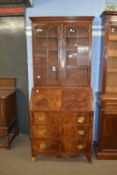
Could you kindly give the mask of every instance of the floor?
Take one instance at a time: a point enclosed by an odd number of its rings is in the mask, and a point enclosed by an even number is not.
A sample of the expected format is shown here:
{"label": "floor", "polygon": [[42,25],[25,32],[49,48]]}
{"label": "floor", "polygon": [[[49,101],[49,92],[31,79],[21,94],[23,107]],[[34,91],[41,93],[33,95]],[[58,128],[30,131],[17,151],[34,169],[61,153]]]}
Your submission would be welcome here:
{"label": "floor", "polygon": [[96,160],[94,155],[93,157],[93,161],[91,164],[87,162],[87,160],[83,157],[74,158],[70,159],[64,159],[48,158],[38,157],[38,160],[36,162],[32,162],[31,159],[31,152],[29,139],[27,135],[20,134],[14,141],[10,150],[0,149],[0,175],[117,175],[117,160]]}

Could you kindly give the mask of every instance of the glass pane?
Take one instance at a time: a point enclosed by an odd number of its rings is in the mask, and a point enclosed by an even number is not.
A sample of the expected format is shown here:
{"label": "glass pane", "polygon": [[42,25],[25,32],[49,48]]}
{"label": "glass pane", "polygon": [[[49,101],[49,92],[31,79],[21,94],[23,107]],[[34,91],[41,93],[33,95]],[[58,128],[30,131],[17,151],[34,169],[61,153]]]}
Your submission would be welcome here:
{"label": "glass pane", "polygon": [[36,76],[36,84],[40,85],[38,86],[43,86],[47,84],[47,68],[45,67],[37,67],[36,71],[37,69]]}
{"label": "glass pane", "polygon": [[117,57],[117,39],[116,41],[114,40],[115,41],[110,41],[108,44],[108,56],[111,57]]}
{"label": "glass pane", "polygon": [[47,74],[48,78],[48,84],[51,85],[55,85],[59,84],[59,68],[58,53],[58,48],[59,50],[58,45],[58,26],[50,26],[48,29],[47,35],[48,51],[48,70]]}
{"label": "glass pane", "polygon": [[111,26],[110,29],[110,34],[115,35],[117,35],[117,26]]}
{"label": "glass pane", "polygon": [[111,93],[117,92],[117,72],[115,73],[108,72],[107,75],[106,89],[106,92]]}
{"label": "glass pane", "polygon": [[73,26],[65,26],[64,34],[65,44],[65,61],[62,65],[62,68],[64,68],[64,78],[63,83],[67,85],[67,84],[72,86],[81,85],[87,85],[88,79],[88,75],[89,57],[89,43],[88,30],[86,27],[82,26],[75,26],[71,25]]}
{"label": "glass pane", "polygon": [[48,84],[51,85],[57,85],[59,82],[59,71],[57,67],[53,66],[53,67],[48,68]]}
{"label": "glass pane", "polygon": [[117,26],[111,26],[109,30],[109,40],[117,40]]}
{"label": "glass pane", "polygon": [[57,85],[59,82],[59,70],[58,53],[58,33],[59,29],[58,26],[54,25],[39,25],[35,27],[36,32],[35,47],[36,51],[34,52],[36,53],[35,56],[34,61],[37,67],[38,67],[36,73],[37,81],[37,83],[38,81],[40,86],[47,85]]}
{"label": "glass pane", "polygon": [[112,57],[108,59],[107,60],[107,70],[108,72],[112,72],[117,71],[117,57]]}

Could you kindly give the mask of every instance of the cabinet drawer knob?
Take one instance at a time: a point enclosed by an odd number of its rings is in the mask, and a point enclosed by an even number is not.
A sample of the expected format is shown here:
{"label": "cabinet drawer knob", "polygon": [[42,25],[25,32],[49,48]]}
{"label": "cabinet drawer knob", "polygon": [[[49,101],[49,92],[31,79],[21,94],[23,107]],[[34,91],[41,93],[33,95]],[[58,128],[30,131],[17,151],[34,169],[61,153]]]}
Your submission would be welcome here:
{"label": "cabinet drawer knob", "polygon": [[80,150],[82,150],[84,147],[84,145],[77,145],[77,149]]}
{"label": "cabinet drawer knob", "polygon": [[46,144],[43,143],[39,145],[40,150],[41,149],[45,149],[46,148]]}
{"label": "cabinet drawer knob", "polygon": [[77,121],[77,123],[83,123],[84,121],[84,117],[79,117]]}
{"label": "cabinet drawer knob", "polygon": [[81,130],[78,131],[79,135],[84,135],[85,133],[85,131]]}

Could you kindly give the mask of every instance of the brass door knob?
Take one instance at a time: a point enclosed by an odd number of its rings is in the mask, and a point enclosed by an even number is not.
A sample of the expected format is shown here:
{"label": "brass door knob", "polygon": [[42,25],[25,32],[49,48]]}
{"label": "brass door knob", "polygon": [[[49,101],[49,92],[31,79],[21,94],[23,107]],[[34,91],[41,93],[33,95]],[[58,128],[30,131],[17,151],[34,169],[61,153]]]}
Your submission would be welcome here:
{"label": "brass door knob", "polygon": [[83,118],[85,117],[79,117],[77,121],[77,122],[81,124],[82,123],[83,123],[85,119]]}

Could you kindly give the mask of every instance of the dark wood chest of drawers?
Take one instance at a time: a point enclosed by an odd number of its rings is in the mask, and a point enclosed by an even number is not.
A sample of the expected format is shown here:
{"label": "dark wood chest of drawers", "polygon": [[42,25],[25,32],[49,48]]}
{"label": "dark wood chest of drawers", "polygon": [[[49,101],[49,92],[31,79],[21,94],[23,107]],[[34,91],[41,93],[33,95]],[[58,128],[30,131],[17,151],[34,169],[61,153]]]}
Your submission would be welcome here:
{"label": "dark wood chest of drawers", "polygon": [[16,100],[15,80],[14,78],[0,78],[0,147],[10,148],[10,144],[15,137],[18,133],[17,113]]}

